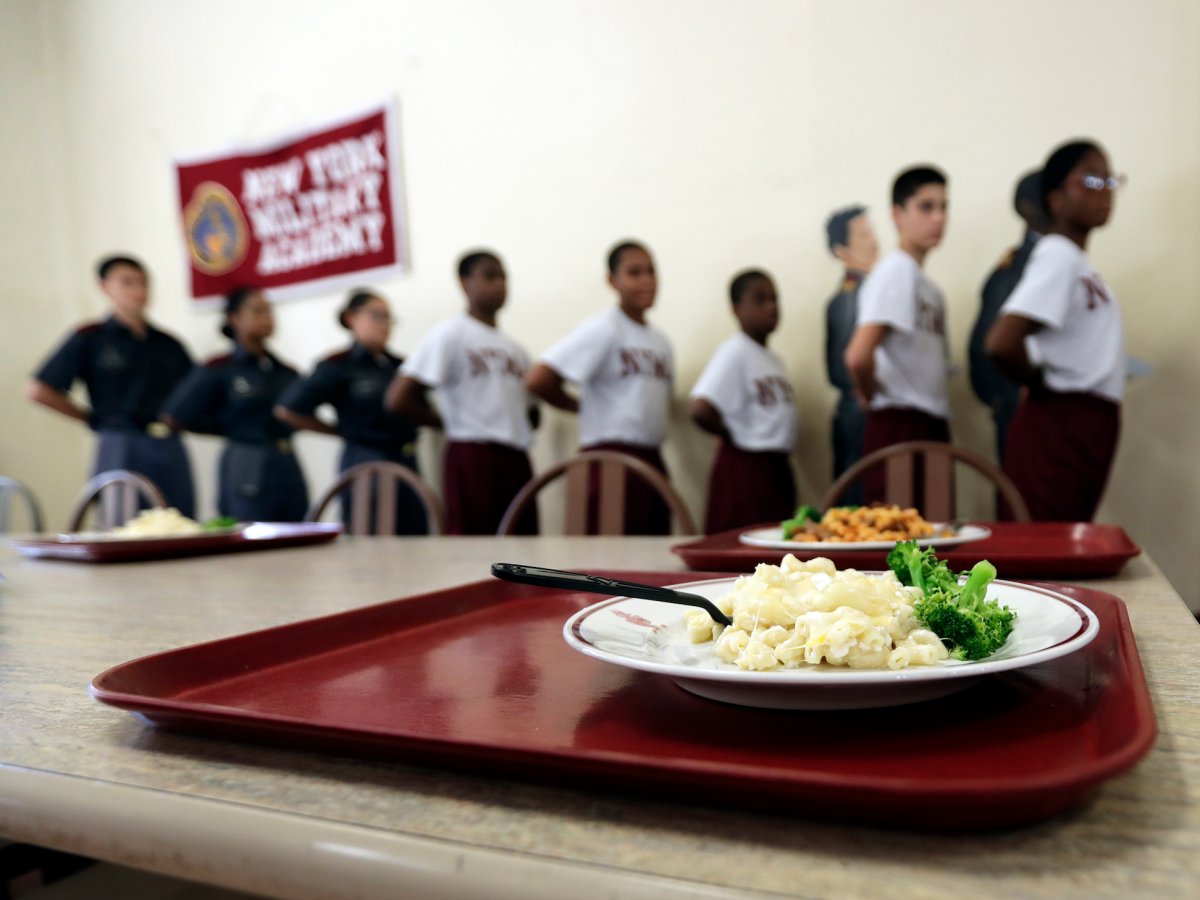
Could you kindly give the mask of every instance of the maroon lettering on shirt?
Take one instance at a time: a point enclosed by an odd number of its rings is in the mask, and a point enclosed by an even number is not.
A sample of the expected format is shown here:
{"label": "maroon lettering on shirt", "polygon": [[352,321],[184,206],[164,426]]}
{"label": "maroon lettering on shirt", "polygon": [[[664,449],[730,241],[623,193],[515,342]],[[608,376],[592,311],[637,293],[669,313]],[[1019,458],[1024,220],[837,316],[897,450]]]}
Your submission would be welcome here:
{"label": "maroon lettering on shirt", "polygon": [[524,378],[524,368],[520,360],[501,348],[494,348],[469,349],[465,351],[468,365],[468,376],[472,378],[485,377],[492,373],[499,374],[519,379]]}
{"label": "maroon lettering on shirt", "polygon": [[918,297],[917,304],[916,329],[931,333],[944,337],[945,329],[944,314],[942,309],[937,305]]}
{"label": "maroon lettering on shirt", "polygon": [[793,399],[793,393],[789,383],[785,378],[778,376],[769,376],[753,380],[753,386],[755,397],[755,402],[759,405],[765,407],[771,407],[777,404],[791,403]]}
{"label": "maroon lettering on shirt", "polygon": [[633,348],[623,347],[618,349],[619,358],[621,362],[621,369],[619,377],[646,377],[667,380],[671,378],[669,359],[647,348]]}
{"label": "maroon lettering on shirt", "polygon": [[1093,310],[1102,303],[1106,304],[1112,301],[1104,283],[1100,280],[1099,276],[1084,276],[1080,279],[1087,293],[1086,307],[1089,311]]}

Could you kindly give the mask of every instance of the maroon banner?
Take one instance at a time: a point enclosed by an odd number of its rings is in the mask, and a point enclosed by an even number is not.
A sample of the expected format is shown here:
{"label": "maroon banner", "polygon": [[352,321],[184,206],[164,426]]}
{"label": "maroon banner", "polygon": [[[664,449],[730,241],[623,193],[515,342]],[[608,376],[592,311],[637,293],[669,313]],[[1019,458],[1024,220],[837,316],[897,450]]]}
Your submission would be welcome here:
{"label": "maroon banner", "polygon": [[175,161],[184,238],[190,266],[191,294],[198,302],[218,297],[241,285],[266,290],[272,299],[288,299],[331,291],[347,285],[394,275],[406,268],[402,191],[390,103],[370,111],[293,134],[270,145]]}

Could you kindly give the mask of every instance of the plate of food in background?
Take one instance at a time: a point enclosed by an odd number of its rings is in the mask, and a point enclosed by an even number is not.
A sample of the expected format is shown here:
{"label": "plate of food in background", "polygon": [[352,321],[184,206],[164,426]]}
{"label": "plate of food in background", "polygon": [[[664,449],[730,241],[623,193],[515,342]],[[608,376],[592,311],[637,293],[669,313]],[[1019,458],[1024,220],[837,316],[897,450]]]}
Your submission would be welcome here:
{"label": "plate of food in background", "polygon": [[794,517],[775,526],[747,530],[739,536],[739,542],[750,546],[797,551],[889,550],[899,541],[915,540],[922,547],[945,547],[981,540],[990,536],[991,530],[978,524],[927,522],[915,508],[902,508],[896,505],[852,506],[832,507],[823,514],[810,505],[798,508]]}

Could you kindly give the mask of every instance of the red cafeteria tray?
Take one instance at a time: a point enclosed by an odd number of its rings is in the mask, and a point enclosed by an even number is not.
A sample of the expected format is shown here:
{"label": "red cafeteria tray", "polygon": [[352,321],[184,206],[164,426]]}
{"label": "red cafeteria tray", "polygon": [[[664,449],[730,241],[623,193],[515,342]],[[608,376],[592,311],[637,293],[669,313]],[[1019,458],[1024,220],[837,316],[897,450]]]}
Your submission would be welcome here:
{"label": "red cafeteria tray", "polygon": [[[982,559],[988,559],[996,566],[1001,578],[1076,578],[1105,577],[1117,574],[1128,560],[1140,554],[1140,548],[1120,526],[1102,524],[1038,522],[1034,523],[984,523],[993,533],[983,540],[935,549],[937,555],[955,569],[969,568]],[[740,528],[698,539],[671,547],[689,568],[703,571],[752,572],[758,563],[778,564],[786,553],[791,552],[801,561],[825,555],[834,559],[840,569],[886,570],[886,551],[839,550],[817,551],[791,551],[750,546],[739,541],[739,535],[750,529]]]}
{"label": "red cafeteria tray", "polygon": [[[385,756],[395,760],[641,795],[659,795],[705,804],[763,809],[784,815],[931,828],[996,827],[1037,821],[1077,805],[1102,782],[1134,765],[1149,749],[1157,732],[1154,715],[1124,604],[1114,596],[1089,589],[1059,587],[1097,613],[1101,632],[1087,648],[1053,662],[991,677],[951,697],[888,709],[812,713],[732,707],[689,694],[664,677],[607,664],[570,650],[560,634],[565,619],[598,598],[567,591],[551,591],[491,580],[148,656],[110,669],[95,678],[90,689],[98,700],[133,711],[158,726],[213,736]],[[606,572],[606,576],[662,584],[679,582],[680,573]]]}
{"label": "red cafeteria tray", "polygon": [[254,522],[236,531],[173,537],[83,540],[68,535],[46,536],[11,539],[7,542],[25,556],[99,563],[173,559],[202,555],[278,548],[329,542],[337,538],[343,530],[342,524],[315,522],[287,523]]}

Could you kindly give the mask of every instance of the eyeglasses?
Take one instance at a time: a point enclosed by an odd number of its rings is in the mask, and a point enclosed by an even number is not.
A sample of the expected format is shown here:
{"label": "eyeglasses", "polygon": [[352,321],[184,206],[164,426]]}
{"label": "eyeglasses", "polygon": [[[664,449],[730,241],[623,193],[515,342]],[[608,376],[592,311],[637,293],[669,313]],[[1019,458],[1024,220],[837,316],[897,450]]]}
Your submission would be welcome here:
{"label": "eyeglasses", "polygon": [[1084,188],[1093,191],[1098,191],[1107,190],[1115,192],[1126,184],[1127,178],[1124,174],[1114,175],[1104,177],[1093,174],[1082,174],[1081,183]]}
{"label": "eyeglasses", "polygon": [[367,315],[374,320],[382,323],[395,324],[398,320],[386,311],[372,309],[365,311]]}

